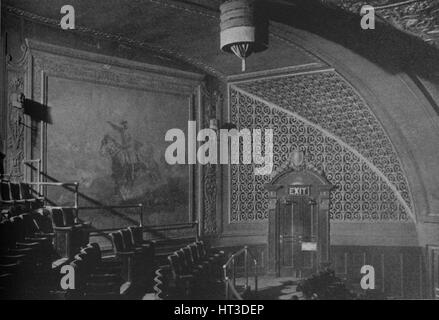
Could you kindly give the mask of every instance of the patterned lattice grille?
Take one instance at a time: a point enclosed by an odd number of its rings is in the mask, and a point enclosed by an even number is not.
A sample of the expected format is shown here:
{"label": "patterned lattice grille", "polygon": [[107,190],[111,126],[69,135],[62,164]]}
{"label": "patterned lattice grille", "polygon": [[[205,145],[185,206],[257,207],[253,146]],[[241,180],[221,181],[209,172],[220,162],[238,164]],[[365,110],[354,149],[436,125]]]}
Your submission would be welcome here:
{"label": "patterned lattice grille", "polygon": [[408,206],[411,207],[411,200],[407,181],[398,157],[387,135],[379,122],[366,104],[349,84],[336,72],[324,72],[298,76],[292,76],[251,82],[238,85],[244,90],[274,104],[293,112],[325,129],[345,142],[376,166],[397,189]]}
{"label": "patterned lattice grille", "polygon": [[[231,120],[238,128],[261,129],[272,128],[274,135],[274,159],[274,171],[287,160],[291,151],[298,149],[305,152],[307,162],[316,167],[324,170],[329,181],[338,187],[331,195],[330,216],[332,220],[347,221],[408,221],[408,216],[404,208],[398,201],[394,193],[385,181],[371,170],[367,163],[331,137],[325,136],[317,129],[304,123],[298,119],[283,112],[270,107],[232,88],[230,92]],[[270,176],[254,176],[254,165],[231,165],[231,201],[230,222],[247,222],[263,220],[267,218],[268,200],[268,194],[264,189],[264,184],[270,180]]]}

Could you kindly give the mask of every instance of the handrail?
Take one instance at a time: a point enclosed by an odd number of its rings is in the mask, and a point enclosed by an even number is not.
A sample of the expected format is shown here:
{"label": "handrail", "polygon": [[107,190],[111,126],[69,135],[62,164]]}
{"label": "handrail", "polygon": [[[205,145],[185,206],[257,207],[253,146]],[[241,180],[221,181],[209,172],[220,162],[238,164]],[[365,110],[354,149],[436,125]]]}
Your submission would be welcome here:
{"label": "handrail", "polygon": [[230,291],[237,300],[244,300],[242,296],[236,289],[235,285],[234,285],[232,280],[229,279],[224,281],[226,281],[226,300],[229,300],[229,297]]}
{"label": "handrail", "polygon": [[[23,161],[22,159],[23,169],[23,173],[27,172],[26,171],[25,165],[28,165],[30,168],[32,173],[33,168],[37,170],[37,181],[38,191],[37,189],[38,194],[41,194],[41,189],[40,182],[41,184],[42,163],[41,159],[24,159]],[[36,169],[34,165],[33,167],[33,163],[37,163],[37,167]],[[26,173],[24,176],[26,177]]]}
{"label": "handrail", "polygon": [[[39,180],[38,182],[25,182],[26,184],[33,185],[37,185],[38,187],[38,192],[37,190],[38,195],[41,195],[41,186],[46,186],[67,187],[74,187],[74,207],[76,219],[79,219],[79,182],[75,181],[71,182],[44,182]],[[28,160],[31,161],[33,160]]]}
{"label": "handrail", "polygon": [[[257,292],[258,290],[257,262],[257,261],[249,250],[247,245],[245,247],[232,254],[225,264],[223,266],[224,275],[225,291],[225,296],[226,300],[230,300],[231,296],[230,292],[235,298],[239,300],[243,300],[243,298],[236,288],[236,266],[235,259],[240,256],[244,254],[244,258],[245,280],[246,278],[245,287],[245,292],[250,291],[249,280],[249,270],[248,265],[249,259],[249,255],[254,267],[254,291]],[[230,278],[227,271],[230,267],[232,270],[232,274]]]}
{"label": "handrail", "polygon": [[55,186],[75,186],[80,184],[77,182],[26,182],[26,184],[33,185],[38,185]]}
{"label": "handrail", "polygon": [[145,227],[144,226],[144,231],[164,231],[171,230],[186,229],[196,227],[196,232],[195,237],[198,242],[200,238],[199,230],[198,225],[199,227],[199,222],[197,221],[192,221],[194,222],[182,223],[171,224],[161,225],[149,225]]}
{"label": "handrail", "polygon": [[[35,162],[38,163],[38,168],[36,168],[38,172],[38,178],[37,182],[25,182],[30,185],[38,185],[38,191],[36,191],[40,196],[41,192],[41,186],[74,187],[74,206],[60,206],[63,208],[71,209],[75,210],[75,215],[77,220],[79,220],[79,210],[89,210],[112,209],[139,208],[139,221],[138,223],[140,227],[144,227],[143,220],[143,204],[141,203],[130,205],[113,205],[91,206],[79,206],[79,182],[75,181],[71,182],[51,182],[41,181],[40,177],[42,172],[41,171],[41,159],[32,159],[28,160],[22,160],[23,164],[30,164]],[[168,230],[188,228],[192,227],[197,226],[196,241],[198,241],[200,237],[199,226],[198,220],[193,222],[163,225],[158,225],[148,226],[148,229],[161,230]]]}
{"label": "handrail", "polygon": [[76,207],[68,207],[66,208],[71,208],[79,210],[92,210],[111,209],[116,209],[135,208],[139,208],[139,226],[143,228],[143,206],[142,202],[137,204],[129,205],[114,205],[94,206],[83,206],[75,208]]}

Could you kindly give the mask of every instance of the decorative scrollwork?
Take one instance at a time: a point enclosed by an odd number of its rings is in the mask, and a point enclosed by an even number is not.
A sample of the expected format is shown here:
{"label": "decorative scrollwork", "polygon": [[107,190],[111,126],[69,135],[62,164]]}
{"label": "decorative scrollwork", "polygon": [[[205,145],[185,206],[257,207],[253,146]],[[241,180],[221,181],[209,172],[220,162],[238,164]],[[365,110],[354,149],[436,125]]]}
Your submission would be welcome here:
{"label": "decorative scrollwork", "polygon": [[369,1],[349,0],[320,0],[327,5],[337,6],[344,10],[357,14],[359,14],[362,6],[369,5],[375,7],[377,15],[392,25],[402,30],[418,36],[427,42],[439,46],[439,2],[432,0],[415,0],[411,1],[397,0],[373,0]]}
{"label": "decorative scrollwork", "polygon": [[8,100],[7,141],[6,173],[14,179],[19,179],[22,175],[22,167],[21,165],[24,158],[24,116],[22,108],[18,104],[18,98],[24,89],[24,81],[23,76],[16,72],[10,71],[8,73],[9,82],[8,80]]}
{"label": "decorative scrollwork", "polygon": [[[367,159],[384,174],[400,193],[407,205],[411,208],[411,199],[407,181],[398,157],[390,140],[379,122],[366,104],[349,84],[339,75],[335,72],[325,72],[306,75],[286,77],[275,79],[255,81],[238,85],[247,92],[251,93],[297,114],[337,136]],[[336,152],[337,162],[346,165],[350,164],[349,159],[342,159],[340,153]],[[291,127],[280,130],[290,130],[290,134],[298,135]],[[313,149],[315,156],[322,158],[321,153]],[[307,142],[304,137],[301,142],[309,144],[314,141]],[[312,148],[322,148],[318,145]]]}
{"label": "decorative scrollwork", "polygon": [[[365,161],[331,137],[323,135],[321,131],[284,112],[269,107],[261,102],[236,90],[230,89],[231,118],[239,129],[246,127],[251,129],[257,127],[272,128],[274,133],[273,150],[274,172],[281,170],[281,166],[288,162],[288,158],[293,150],[303,151],[307,156],[307,164],[324,171],[329,182],[338,187],[331,195],[330,210],[330,219],[344,221],[408,221],[408,215],[387,183],[371,169]],[[314,79],[314,88],[320,88],[312,93],[307,80],[302,77],[296,82],[303,82],[303,91],[298,90],[285,80],[269,84],[246,85],[246,90],[259,90],[258,94],[264,94],[264,98],[276,99],[280,105],[285,96],[279,92],[286,92],[298,102],[303,99],[303,103],[288,104],[295,107],[295,112],[305,112],[315,120],[331,122],[327,119],[332,119],[334,127],[339,133],[351,134],[341,127],[346,121],[358,122],[358,129],[351,125],[347,130],[354,130],[354,135],[362,132],[361,125],[371,127],[375,130],[381,130],[374,119],[351,94],[346,95],[347,102],[340,103],[336,97],[328,97],[328,95],[344,95],[338,91],[321,85],[321,81]],[[269,202],[268,193],[264,189],[264,184],[270,182],[271,176],[254,176],[254,165],[231,165],[231,201],[230,222],[235,223],[266,220]],[[369,139],[361,135],[355,136],[351,143],[356,142],[363,152],[367,152],[376,156],[388,156],[393,167],[382,167],[397,181],[407,187],[404,174],[396,171],[394,163],[398,159],[383,132],[372,131],[376,137],[382,137],[367,149],[363,143]],[[315,94],[321,99],[319,112],[311,107],[317,103],[312,99]],[[348,90],[342,84],[338,84],[338,90]],[[380,148],[380,152],[374,152],[373,147]],[[345,108],[348,102],[354,108]],[[366,118],[364,125],[361,117]],[[377,159],[377,165],[383,164]],[[329,101],[326,105],[322,101]],[[329,109],[333,112],[324,112]],[[284,101],[283,106],[288,102]]]}

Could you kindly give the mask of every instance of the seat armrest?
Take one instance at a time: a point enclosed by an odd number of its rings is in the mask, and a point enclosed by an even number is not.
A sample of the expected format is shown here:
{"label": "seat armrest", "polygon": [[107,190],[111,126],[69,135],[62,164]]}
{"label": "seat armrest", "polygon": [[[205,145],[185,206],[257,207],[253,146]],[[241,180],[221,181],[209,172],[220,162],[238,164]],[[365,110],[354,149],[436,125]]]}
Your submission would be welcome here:
{"label": "seat armrest", "polygon": [[48,240],[48,238],[46,237],[37,237],[33,236],[35,237],[25,237],[25,240],[31,242],[43,242]]}
{"label": "seat armrest", "polygon": [[16,242],[16,247],[21,248],[32,248],[40,246],[40,243],[36,242]]}
{"label": "seat armrest", "polygon": [[125,251],[121,252],[117,252],[116,255],[121,256],[134,256],[135,254],[135,252],[129,251]]}
{"label": "seat armrest", "polygon": [[50,238],[54,237],[56,235],[53,233],[48,233],[40,232],[36,232],[35,235],[39,237]]}
{"label": "seat armrest", "polygon": [[52,228],[56,231],[72,231],[73,229],[74,228],[70,226],[62,227],[55,227],[55,226]]}
{"label": "seat armrest", "polygon": [[177,277],[181,280],[189,280],[194,279],[194,275],[186,274],[188,275],[178,275]]}
{"label": "seat armrest", "polygon": [[0,204],[15,204],[15,201],[11,200],[0,200]]}
{"label": "seat armrest", "polygon": [[33,248],[27,247],[25,248],[19,248],[9,249],[8,253],[15,255],[25,255],[31,253],[33,250]]}

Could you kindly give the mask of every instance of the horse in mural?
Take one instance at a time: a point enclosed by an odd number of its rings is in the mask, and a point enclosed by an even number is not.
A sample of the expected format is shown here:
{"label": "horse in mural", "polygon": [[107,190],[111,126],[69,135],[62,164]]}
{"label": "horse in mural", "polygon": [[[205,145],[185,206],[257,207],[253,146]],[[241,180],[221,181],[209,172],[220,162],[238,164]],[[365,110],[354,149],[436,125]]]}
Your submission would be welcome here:
{"label": "horse in mural", "polygon": [[139,142],[135,140],[129,145],[123,145],[110,135],[106,133],[101,141],[100,154],[110,158],[111,162],[112,177],[118,190],[133,187],[135,181],[137,177],[141,176],[147,179],[151,183],[157,183],[161,178],[159,167],[157,163],[153,158],[153,147],[146,148]]}

